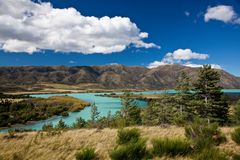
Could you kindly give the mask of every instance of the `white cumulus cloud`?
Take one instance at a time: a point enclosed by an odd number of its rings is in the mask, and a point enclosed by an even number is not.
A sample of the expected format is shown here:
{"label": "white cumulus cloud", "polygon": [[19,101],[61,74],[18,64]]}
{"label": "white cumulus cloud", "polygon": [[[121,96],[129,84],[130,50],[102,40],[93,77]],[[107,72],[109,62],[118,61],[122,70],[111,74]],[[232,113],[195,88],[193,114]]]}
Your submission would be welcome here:
{"label": "white cumulus cloud", "polygon": [[[155,61],[150,63],[147,67],[150,68],[155,68],[159,66],[170,65],[175,64],[179,64],[190,67],[202,67],[202,64],[194,64],[190,62],[190,60],[195,59],[200,60],[204,60],[209,58],[209,55],[207,54],[193,52],[191,49],[177,49],[172,53],[170,52],[165,55],[161,61]],[[217,69],[221,69],[221,66],[220,66],[216,64],[212,64],[212,67]]]}
{"label": "white cumulus cloud", "polygon": [[136,24],[132,22],[128,17],[110,17],[106,16],[100,18],[92,16],[83,16],[80,12],[73,8],[58,9],[52,7],[51,3],[41,2],[37,3],[30,0],[0,0],[0,49],[1,49],[7,52],[23,52],[32,53],[41,50],[53,50],[57,52],[75,52],[87,54],[96,53],[104,53],[121,52],[129,46],[132,45],[138,48],[160,48],[159,46],[153,43],[146,43],[142,40],[148,37],[148,33],[140,31]]}
{"label": "white cumulus cloud", "polygon": [[217,5],[219,6],[209,7],[207,10],[204,16],[205,23],[206,22],[207,22],[211,20],[215,20],[222,21],[226,23],[236,23],[240,24],[239,20],[239,16],[238,15],[234,10],[232,6],[222,5]]}
{"label": "white cumulus cloud", "polygon": [[[182,64],[185,66],[195,68],[199,68],[204,66],[202,64],[198,64],[186,63],[187,64]],[[220,65],[216,64],[211,64],[211,67],[215,69],[222,69],[222,67]]]}
{"label": "white cumulus cloud", "polygon": [[156,61],[152,62],[146,67],[151,69],[152,68],[156,68],[160,66],[169,65],[169,63],[166,63],[162,61]]}
{"label": "white cumulus cloud", "polygon": [[72,60],[70,60],[69,63],[71,64],[75,64],[76,62]]}
{"label": "white cumulus cloud", "polygon": [[184,13],[188,18],[190,16],[190,12],[186,11]]}
{"label": "white cumulus cloud", "polygon": [[166,63],[171,64],[178,62],[184,61],[192,59],[197,59],[202,60],[200,59],[205,59],[209,58],[209,55],[207,54],[193,52],[191,49],[178,49],[176,50],[172,53],[170,52],[166,54],[162,61],[162,62]]}

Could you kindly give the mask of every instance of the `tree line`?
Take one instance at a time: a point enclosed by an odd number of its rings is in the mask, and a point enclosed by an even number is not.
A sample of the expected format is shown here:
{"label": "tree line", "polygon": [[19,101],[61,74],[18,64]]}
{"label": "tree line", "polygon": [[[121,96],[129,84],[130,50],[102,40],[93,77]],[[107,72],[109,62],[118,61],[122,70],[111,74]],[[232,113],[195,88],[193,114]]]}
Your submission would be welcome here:
{"label": "tree line", "polygon": [[[96,105],[92,103],[91,110],[91,119],[87,121],[81,118],[77,119],[73,126],[64,126],[67,128],[82,128],[87,127],[100,128],[111,127],[116,128],[137,125],[157,126],[158,125],[164,126],[171,125],[176,125],[183,126],[193,122],[197,119],[205,119],[209,123],[217,123],[220,125],[240,124],[240,102],[233,106],[230,113],[230,106],[223,93],[220,85],[220,75],[217,70],[212,69],[210,65],[205,65],[200,70],[197,79],[193,82],[186,72],[181,72],[177,81],[178,84],[176,89],[177,93],[173,95],[166,94],[162,95],[156,100],[151,100],[148,107],[142,108],[137,105],[136,100],[132,98],[132,94],[129,92],[125,92],[121,100],[122,102],[122,109],[113,115],[110,113],[105,117],[100,117]],[[52,125],[51,128],[55,128]]]}

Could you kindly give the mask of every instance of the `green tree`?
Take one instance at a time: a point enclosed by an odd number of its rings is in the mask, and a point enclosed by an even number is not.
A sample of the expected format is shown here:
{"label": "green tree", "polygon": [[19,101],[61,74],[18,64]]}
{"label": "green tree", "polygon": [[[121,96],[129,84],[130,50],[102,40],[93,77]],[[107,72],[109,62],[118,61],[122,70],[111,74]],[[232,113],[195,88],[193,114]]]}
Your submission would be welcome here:
{"label": "green tree", "polygon": [[48,124],[44,124],[42,127],[42,130],[45,131],[50,131],[54,129],[53,124],[51,123],[46,123]]}
{"label": "green tree", "polygon": [[240,124],[240,99],[238,102],[234,107],[233,120],[235,123]]}
{"label": "green tree", "polygon": [[120,112],[120,116],[125,119],[126,125],[142,124],[141,123],[141,110],[137,105],[135,102],[135,101],[132,97],[131,99],[131,94],[129,92],[125,92],[121,100],[122,104],[122,107]]}
{"label": "green tree", "polygon": [[99,117],[100,111],[99,113],[97,107],[94,102],[91,106],[91,122],[94,128],[95,126],[96,128],[96,124]]}
{"label": "green tree", "polygon": [[64,119],[60,119],[56,127],[58,129],[64,129],[68,128],[68,127],[63,120]]}
{"label": "green tree", "polygon": [[75,123],[73,124],[73,128],[83,128],[87,126],[87,122],[81,117],[80,117],[78,118],[77,118]]}
{"label": "green tree", "polygon": [[152,100],[150,103],[149,107],[146,108],[143,113],[143,123],[147,125],[158,125],[171,124],[173,121],[174,116],[176,113],[177,112],[175,100],[174,96],[170,95],[161,95],[161,97],[157,100]]}
{"label": "green tree", "polygon": [[222,89],[219,85],[220,81],[220,74],[215,70],[211,68],[211,65],[205,65],[200,69],[196,83],[194,83],[194,90],[195,96],[194,94],[195,100],[195,113],[201,117],[206,118],[210,121],[218,122],[222,124],[226,122],[228,119],[228,110],[229,108],[227,102],[224,100],[223,95]]}
{"label": "green tree", "polygon": [[182,71],[184,72],[181,72],[177,80],[177,86],[176,88],[177,94],[175,95],[176,107],[178,111],[177,114],[178,117],[182,117],[185,120],[192,120],[192,114],[193,112],[191,102],[190,104],[192,97],[193,99],[192,88],[192,87],[190,79],[186,72]]}
{"label": "green tree", "polygon": [[106,116],[107,122],[106,123],[108,124],[106,124],[109,128],[111,125],[111,123],[113,119],[113,115],[112,117],[111,111],[109,111],[107,117]]}

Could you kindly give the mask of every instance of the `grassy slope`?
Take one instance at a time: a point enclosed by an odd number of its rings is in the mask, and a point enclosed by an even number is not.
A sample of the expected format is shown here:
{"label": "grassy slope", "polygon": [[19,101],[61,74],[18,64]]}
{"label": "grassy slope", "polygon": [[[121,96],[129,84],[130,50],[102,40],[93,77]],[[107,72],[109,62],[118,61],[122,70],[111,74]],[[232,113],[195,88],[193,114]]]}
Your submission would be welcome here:
{"label": "grassy slope", "polygon": [[[108,152],[116,145],[117,129],[105,129],[101,130],[91,129],[80,129],[78,130],[72,130],[63,132],[61,135],[50,136],[42,133],[30,132],[32,133],[18,133],[19,138],[9,139],[3,137],[7,135],[0,134],[0,159],[12,159],[14,154],[19,156],[18,158],[24,157],[24,159],[47,160],[45,159],[58,160],[64,159],[71,160],[75,159],[75,153],[80,149],[85,146],[94,146],[97,152],[102,156],[101,159],[109,159]],[[148,138],[147,146],[151,148],[151,139],[159,137],[167,137],[171,138],[176,137],[184,137],[184,129],[182,128],[170,127],[172,128],[148,127],[139,127],[141,131],[143,137]],[[232,130],[232,128],[222,128],[222,131],[226,134],[228,139],[227,143],[221,145],[220,148],[229,152],[240,153],[240,146],[237,146],[230,138],[230,133]],[[178,159],[184,159],[179,157]]]}

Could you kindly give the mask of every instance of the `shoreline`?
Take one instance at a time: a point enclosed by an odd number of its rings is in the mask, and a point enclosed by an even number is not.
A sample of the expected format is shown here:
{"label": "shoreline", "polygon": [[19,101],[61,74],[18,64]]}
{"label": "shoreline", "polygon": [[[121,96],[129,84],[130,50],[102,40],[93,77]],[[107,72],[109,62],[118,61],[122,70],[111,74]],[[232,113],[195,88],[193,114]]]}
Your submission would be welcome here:
{"label": "shoreline", "polygon": [[[108,92],[106,93],[119,92],[124,92],[128,91],[133,92],[140,92],[163,91],[163,92],[166,91],[175,90],[173,89],[154,89],[156,90],[148,89],[102,89],[84,90],[67,90],[59,89],[55,89],[53,90],[49,90],[33,91],[25,92],[27,91],[21,92],[22,91],[12,92],[2,92],[3,94],[10,95],[29,95],[46,94],[63,94],[80,93],[101,93]],[[240,87],[239,89],[235,88],[236,89],[224,89],[222,90],[227,90],[231,91],[228,93],[236,93],[237,90],[239,94],[240,90]]]}
{"label": "shoreline", "polygon": [[27,92],[23,91],[25,92],[3,92],[3,94],[12,95],[28,95],[45,94],[61,94],[78,93],[98,93],[109,92],[107,93],[116,92],[123,92],[127,91],[136,92],[153,91],[154,90],[149,90],[141,89],[143,90],[131,89],[108,89],[104,90],[100,89],[95,89],[97,90],[46,90],[36,91],[30,92],[32,91]]}

